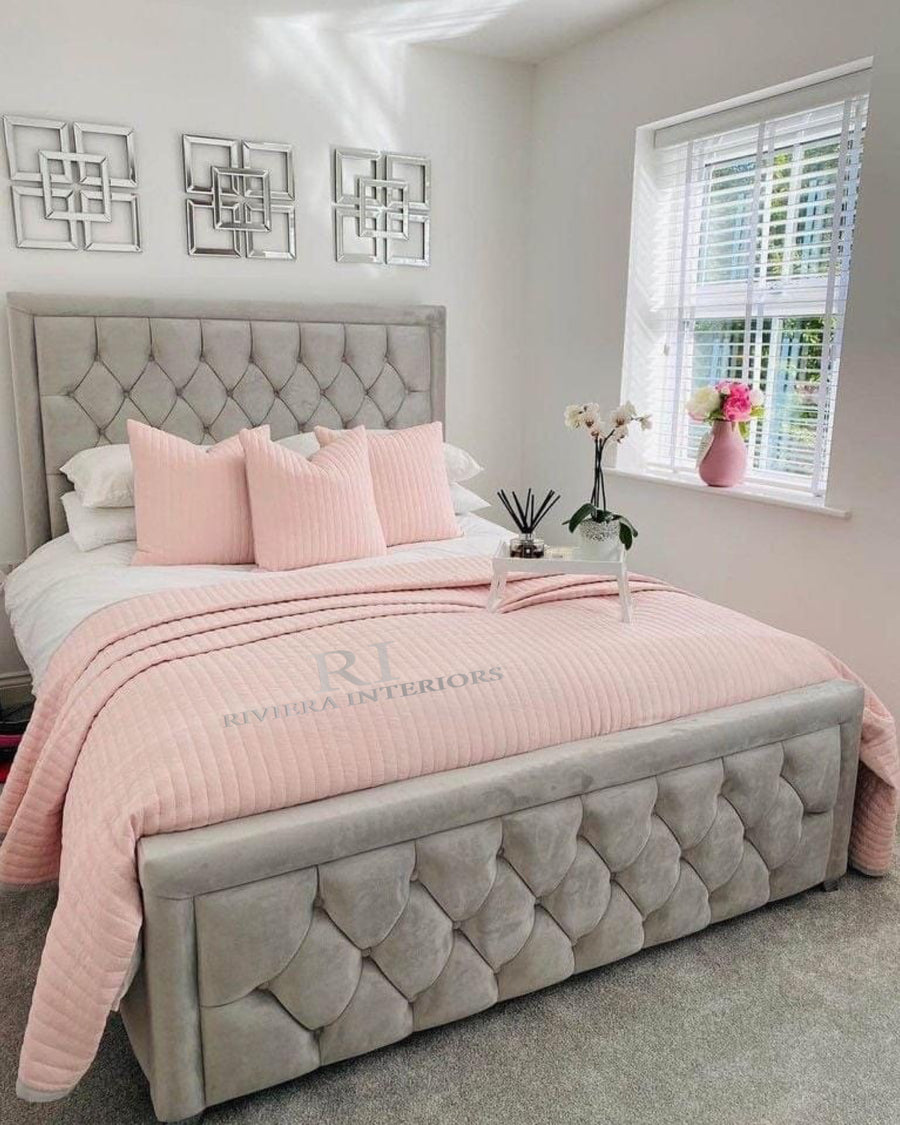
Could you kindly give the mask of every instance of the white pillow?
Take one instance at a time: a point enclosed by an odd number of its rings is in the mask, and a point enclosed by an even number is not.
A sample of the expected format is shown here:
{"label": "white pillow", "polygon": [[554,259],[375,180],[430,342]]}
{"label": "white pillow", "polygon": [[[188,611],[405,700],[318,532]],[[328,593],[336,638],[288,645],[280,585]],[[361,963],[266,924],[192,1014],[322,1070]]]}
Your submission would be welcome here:
{"label": "white pillow", "polygon": [[317,452],[320,446],[314,432],[303,432],[277,440],[276,444],[281,445],[290,450],[308,458]]}
{"label": "white pillow", "polygon": [[[443,449],[449,482],[453,484],[469,480],[484,470],[481,466],[465,449],[443,442]],[[276,443],[308,457],[318,450],[319,444],[313,432],[305,432],[281,439]],[[372,430],[373,433],[394,432],[389,430]]]}
{"label": "white pillow", "polygon": [[[72,483],[83,506],[88,509],[129,508],[134,507],[134,481],[130,448],[128,444],[101,445],[81,451],[68,460],[61,470]],[[449,483],[453,484],[467,481],[483,471],[482,466],[464,449],[445,442],[443,448]],[[278,443],[308,458],[318,450],[319,444],[313,432],[303,432],[280,439]]]}
{"label": "white pillow", "polygon": [[86,508],[115,508],[134,507],[133,468],[128,444],[112,444],[83,450],[76,454],[62,466],[61,471],[73,484],[80,500]]}
{"label": "white pillow", "polygon": [[458,483],[451,483],[450,488],[454,511],[457,515],[473,513],[491,507],[490,502]]}
{"label": "white pillow", "polygon": [[87,508],[73,490],[63,495],[62,500],[69,530],[76,545],[81,551],[88,551],[109,544],[136,540],[135,511],[134,507]]}
{"label": "white pillow", "polygon": [[444,442],[444,455],[450,484],[462,483],[471,479],[483,471],[483,467],[465,450],[449,443]]}

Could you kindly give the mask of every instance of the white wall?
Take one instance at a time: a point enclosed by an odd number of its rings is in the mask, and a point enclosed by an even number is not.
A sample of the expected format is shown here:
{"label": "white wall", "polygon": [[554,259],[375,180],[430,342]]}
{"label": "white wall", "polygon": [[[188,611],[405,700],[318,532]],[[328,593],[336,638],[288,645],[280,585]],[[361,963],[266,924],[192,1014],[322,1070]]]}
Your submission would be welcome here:
{"label": "white wall", "polygon": [[611,480],[614,506],[631,517],[642,532],[633,565],[826,645],[854,668],[900,714],[900,363],[900,229],[895,208],[900,192],[900,7],[895,0],[675,0],[661,9],[540,65],[536,81],[531,230],[533,251],[530,305],[533,324],[531,394],[525,434],[526,472],[536,485],[562,488],[569,509],[587,497],[591,469],[583,444],[562,429],[562,408],[570,401],[619,402],[635,132],[639,126],[874,54],[875,64],[828,500],[853,512],[848,521],[623,478]]}
{"label": "white wall", "polygon": [[[142,256],[15,251],[6,189],[0,183],[0,292],[8,289],[361,300],[431,301],[449,306],[448,432],[490,466],[480,491],[516,481],[563,488],[567,507],[583,500],[590,474],[582,445],[561,427],[561,409],[569,400],[618,400],[626,288],[634,135],[638,126],[872,54],[876,61],[832,469],[832,502],[854,511],[849,522],[619,478],[613,484],[615,503],[642,528],[635,565],[828,645],[864,676],[900,712],[900,561],[896,316],[900,298],[900,234],[894,201],[900,194],[900,7],[892,0],[674,0],[657,11],[539,66],[533,85],[531,68],[447,52],[337,36],[283,20],[214,15],[214,7],[135,2],[7,0],[0,11],[0,111],[126,121],[136,127],[146,244]],[[299,261],[292,263],[189,260],[184,249],[179,142],[182,130],[291,140],[297,148]],[[337,143],[392,146],[430,153],[434,163],[433,266],[428,270],[343,266],[332,262],[328,146]],[[22,544],[6,341],[0,332],[0,561],[21,558]],[[0,673],[19,665],[7,635],[0,635]]]}
{"label": "white wall", "polygon": [[[141,255],[72,253],[15,249],[7,186],[0,180],[0,294],[10,290],[115,294],[441,303],[448,307],[448,436],[472,451],[491,470],[476,483],[485,494],[517,477],[520,457],[520,427],[501,425],[525,360],[524,312],[532,67],[312,30],[297,22],[216,13],[214,5],[44,0],[4,0],[0,13],[0,112],[126,123],[135,126],[145,250]],[[180,140],[182,131],[292,142],[296,146],[298,262],[255,262],[189,258],[185,250]],[[332,258],[329,146],[336,144],[428,153],[433,161],[432,267],[428,269],[339,265]],[[6,332],[0,330],[0,561],[21,559],[23,544]],[[21,666],[2,619],[0,673]]]}

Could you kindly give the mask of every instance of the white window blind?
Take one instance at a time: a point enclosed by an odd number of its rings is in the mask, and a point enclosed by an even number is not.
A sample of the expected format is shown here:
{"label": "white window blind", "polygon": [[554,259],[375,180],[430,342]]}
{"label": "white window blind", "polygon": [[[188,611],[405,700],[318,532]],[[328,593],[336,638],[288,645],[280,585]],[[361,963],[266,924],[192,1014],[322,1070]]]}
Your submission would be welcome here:
{"label": "white window blind", "polygon": [[867,108],[866,75],[858,74],[656,131],[637,163],[625,356],[625,392],[655,419],[631,468],[677,473],[692,472],[705,426],[690,421],[683,406],[694,389],[726,379],[743,380],[765,394],[766,416],[752,424],[748,442],[748,482],[824,496],[826,486]]}

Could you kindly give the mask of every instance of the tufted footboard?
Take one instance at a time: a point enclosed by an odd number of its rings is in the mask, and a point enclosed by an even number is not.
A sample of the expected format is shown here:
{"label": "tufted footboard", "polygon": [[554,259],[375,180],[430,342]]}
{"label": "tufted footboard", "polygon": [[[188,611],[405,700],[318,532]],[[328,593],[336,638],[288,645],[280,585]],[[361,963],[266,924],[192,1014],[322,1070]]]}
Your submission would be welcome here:
{"label": "tufted footboard", "polygon": [[840,876],[845,869],[856,776],[862,689],[833,682],[644,729],[579,742],[201,829],[142,840],[139,863],[145,911],[143,963],[121,1008],[134,1048],[150,1081],[155,1110],[162,1121],[187,1117],[211,1105],[297,1076],[548,985]]}

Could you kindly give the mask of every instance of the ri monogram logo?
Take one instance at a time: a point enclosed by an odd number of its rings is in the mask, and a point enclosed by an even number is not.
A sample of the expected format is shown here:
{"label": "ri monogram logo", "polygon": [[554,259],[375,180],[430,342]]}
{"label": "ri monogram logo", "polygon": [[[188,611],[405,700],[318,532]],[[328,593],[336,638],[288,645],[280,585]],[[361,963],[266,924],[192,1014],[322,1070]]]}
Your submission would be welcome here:
{"label": "ri monogram logo", "polygon": [[261,706],[223,716],[225,727],[252,725],[270,720],[323,713],[327,711],[400,700],[415,696],[424,696],[481,684],[490,684],[504,679],[499,666],[405,680],[397,677],[391,668],[391,655],[388,650],[393,641],[380,641],[363,646],[360,650],[338,649],[310,654],[316,687],[310,689],[315,698]]}
{"label": "ri monogram logo", "polygon": [[[317,668],[321,693],[330,693],[333,689],[331,682],[331,676],[341,676],[346,682],[360,686],[368,686],[374,683],[387,683],[393,680],[391,673],[387,646],[393,642],[381,641],[365,647],[374,649],[377,655],[377,678],[364,678],[356,672],[351,672],[350,668],[356,666],[357,656],[352,650],[340,649],[314,654]],[[343,663],[339,666],[329,666],[328,657],[338,657]],[[367,658],[371,661],[371,655],[366,653]]]}

